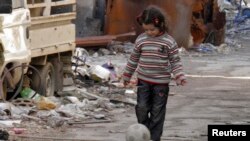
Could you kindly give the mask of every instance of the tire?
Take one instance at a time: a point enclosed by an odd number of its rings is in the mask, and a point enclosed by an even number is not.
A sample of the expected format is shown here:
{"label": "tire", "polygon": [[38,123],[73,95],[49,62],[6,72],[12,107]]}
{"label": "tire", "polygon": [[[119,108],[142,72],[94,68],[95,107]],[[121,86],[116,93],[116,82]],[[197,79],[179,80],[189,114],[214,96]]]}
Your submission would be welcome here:
{"label": "tire", "polygon": [[0,85],[2,85],[0,89],[0,100],[6,100],[7,98],[7,81],[3,80],[5,81],[2,81],[2,84]]}
{"label": "tire", "polygon": [[61,62],[57,59],[52,59],[54,60],[51,60],[52,65],[54,66],[55,76],[55,80],[57,80],[57,82],[55,84],[55,92],[61,92],[63,88],[63,63]]}
{"label": "tire", "polygon": [[3,79],[1,85],[2,85],[0,89],[0,99],[8,100],[12,95],[9,95],[13,93],[8,93],[8,89],[14,90],[16,86],[15,85],[13,81],[13,78],[10,72],[9,73],[7,68],[4,68],[4,70],[3,74],[5,74],[5,78],[0,78]]}
{"label": "tire", "polygon": [[35,72],[33,72],[32,77],[31,88],[35,90],[38,94],[45,96],[53,96],[55,91],[55,71],[53,66],[49,61],[46,65],[41,67],[37,67],[38,71],[40,72],[41,80],[40,82],[40,78],[39,75]]}

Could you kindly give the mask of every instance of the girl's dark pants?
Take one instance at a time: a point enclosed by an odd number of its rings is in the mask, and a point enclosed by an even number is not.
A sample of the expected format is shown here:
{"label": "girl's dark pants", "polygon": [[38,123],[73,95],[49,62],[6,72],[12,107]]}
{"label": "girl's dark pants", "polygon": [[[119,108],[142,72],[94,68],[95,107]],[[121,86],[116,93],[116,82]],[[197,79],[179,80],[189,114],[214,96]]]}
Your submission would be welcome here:
{"label": "girl's dark pants", "polygon": [[163,128],[165,117],[167,100],[169,91],[169,87],[168,84],[153,84],[140,80],[138,80],[137,99],[137,104],[135,108],[136,112],[136,115],[139,123],[144,124],[149,130],[151,134],[151,139],[154,141],[160,141],[161,136],[163,131]]}

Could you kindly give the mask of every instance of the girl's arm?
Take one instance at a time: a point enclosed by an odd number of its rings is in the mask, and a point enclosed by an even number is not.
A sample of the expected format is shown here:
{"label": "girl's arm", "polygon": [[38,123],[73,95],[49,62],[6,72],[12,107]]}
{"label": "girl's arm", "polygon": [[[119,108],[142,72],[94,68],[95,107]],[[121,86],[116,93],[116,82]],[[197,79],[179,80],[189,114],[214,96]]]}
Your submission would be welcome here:
{"label": "girl's arm", "polygon": [[169,58],[172,70],[172,72],[174,76],[175,80],[177,84],[178,85],[185,85],[186,83],[186,79],[185,74],[184,74],[182,65],[180,57],[179,58],[178,46],[176,42],[174,42],[174,43],[171,47],[168,53],[169,53]]}
{"label": "girl's arm", "polygon": [[140,56],[140,47],[137,43],[131,54],[127,64],[125,70],[123,74],[123,79],[125,82],[129,82],[132,76],[138,65],[138,63]]}

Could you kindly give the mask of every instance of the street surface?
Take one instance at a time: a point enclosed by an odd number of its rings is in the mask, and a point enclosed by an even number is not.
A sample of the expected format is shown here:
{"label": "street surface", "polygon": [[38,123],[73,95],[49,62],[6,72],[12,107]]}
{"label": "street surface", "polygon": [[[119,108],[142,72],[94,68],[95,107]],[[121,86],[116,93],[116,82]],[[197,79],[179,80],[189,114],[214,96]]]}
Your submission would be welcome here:
{"label": "street surface", "polygon": [[[166,118],[164,128],[164,132],[162,137],[162,141],[207,141],[207,127],[211,124],[250,124],[250,103],[249,105],[250,97],[250,74],[250,44],[244,43],[243,48],[233,51],[228,54],[206,54],[194,55],[190,53],[189,55],[182,55],[183,64],[186,72],[188,75],[188,84],[185,86],[170,86],[170,95],[168,101]],[[47,129],[41,130],[37,136],[48,137],[58,137],[65,140],[108,141],[125,141],[125,133],[130,124],[137,123],[133,106],[127,106],[127,108],[113,110],[111,114],[115,115],[114,120],[108,123],[76,124],[60,130]],[[118,63],[125,64],[127,59],[120,59],[124,61]],[[113,63],[120,60],[114,60]],[[46,140],[46,137],[40,140]],[[34,140],[31,137],[30,140]]]}

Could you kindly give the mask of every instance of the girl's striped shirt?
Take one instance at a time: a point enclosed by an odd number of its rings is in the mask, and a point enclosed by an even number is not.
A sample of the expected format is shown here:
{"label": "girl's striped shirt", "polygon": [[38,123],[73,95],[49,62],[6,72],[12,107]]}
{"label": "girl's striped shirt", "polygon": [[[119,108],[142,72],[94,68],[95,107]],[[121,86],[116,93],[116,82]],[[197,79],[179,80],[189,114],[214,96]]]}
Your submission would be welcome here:
{"label": "girl's striped shirt", "polygon": [[135,43],[135,47],[132,52],[127,64],[123,75],[123,79],[126,81],[130,81],[131,78],[135,70],[138,74],[138,79],[157,84],[166,84],[170,82],[171,78],[171,74],[173,74],[177,82],[179,82],[186,78],[185,77],[182,68],[182,66],[180,58],[178,54],[178,47],[176,42],[171,36],[166,33],[160,36],[154,37],[150,37],[146,34],[144,33],[140,35],[139,35]]}

